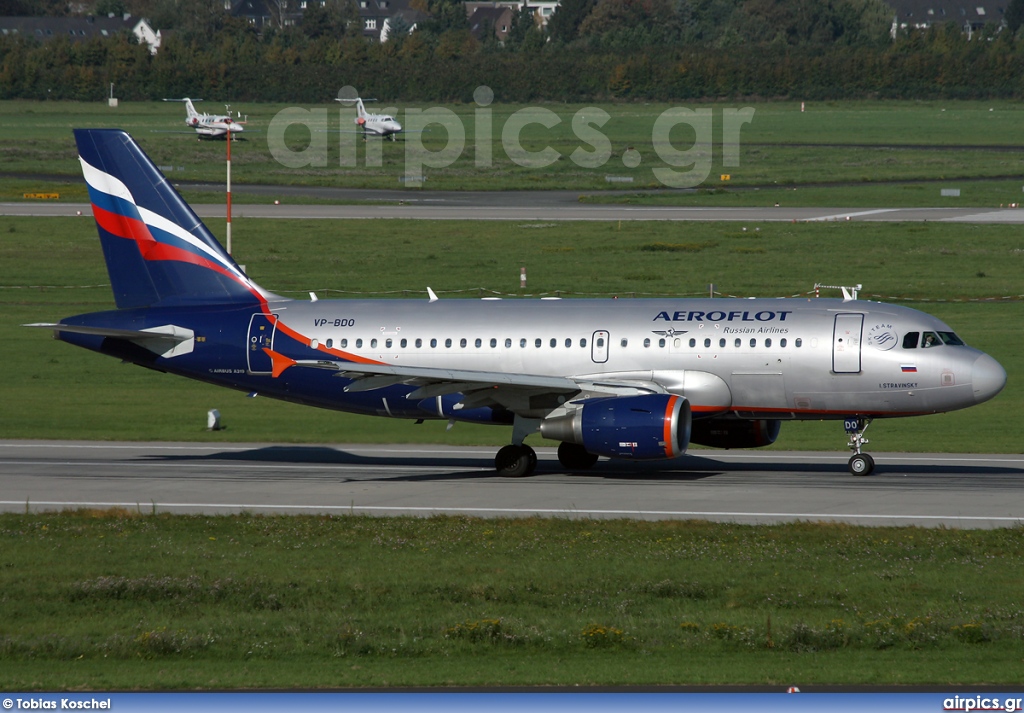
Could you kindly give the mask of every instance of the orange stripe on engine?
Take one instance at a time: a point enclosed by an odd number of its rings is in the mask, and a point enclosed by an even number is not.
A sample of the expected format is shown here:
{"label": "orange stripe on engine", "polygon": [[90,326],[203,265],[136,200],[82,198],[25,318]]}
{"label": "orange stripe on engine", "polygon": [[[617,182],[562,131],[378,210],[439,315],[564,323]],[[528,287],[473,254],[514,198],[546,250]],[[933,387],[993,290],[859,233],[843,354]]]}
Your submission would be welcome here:
{"label": "orange stripe on engine", "polygon": [[675,451],[674,444],[672,437],[672,417],[676,402],[679,397],[673,394],[668,400],[665,415],[663,420],[664,426],[663,436],[665,445],[665,453],[668,458],[673,458],[677,455]]}

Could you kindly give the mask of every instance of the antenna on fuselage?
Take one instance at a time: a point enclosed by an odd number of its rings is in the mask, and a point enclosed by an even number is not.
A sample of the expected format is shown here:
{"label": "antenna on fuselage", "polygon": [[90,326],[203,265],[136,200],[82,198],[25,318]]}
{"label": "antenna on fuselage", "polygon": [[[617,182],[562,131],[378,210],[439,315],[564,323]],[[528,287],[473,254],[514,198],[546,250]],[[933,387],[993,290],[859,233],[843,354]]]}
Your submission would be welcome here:
{"label": "antenna on fuselage", "polygon": [[816,297],[820,297],[820,288],[831,289],[838,289],[842,291],[843,295],[843,301],[846,302],[853,301],[858,299],[858,291],[863,288],[861,283],[853,286],[827,285],[818,283],[815,283],[814,288]]}

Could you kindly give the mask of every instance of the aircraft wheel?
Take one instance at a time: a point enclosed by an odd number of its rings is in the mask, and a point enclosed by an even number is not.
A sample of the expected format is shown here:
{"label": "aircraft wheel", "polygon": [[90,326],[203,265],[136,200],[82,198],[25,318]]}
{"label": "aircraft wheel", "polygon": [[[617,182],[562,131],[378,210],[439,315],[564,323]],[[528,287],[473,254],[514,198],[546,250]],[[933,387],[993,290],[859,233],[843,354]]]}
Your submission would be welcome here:
{"label": "aircraft wheel", "polygon": [[536,465],[537,459],[535,451],[528,446],[521,446],[509,445],[500,449],[495,458],[495,469],[499,475],[507,477],[524,477],[532,473]]}
{"label": "aircraft wheel", "polygon": [[871,474],[874,468],[874,461],[870,454],[856,454],[849,459],[849,469],[852,475],[857,476],[866,476]]}
{"label": "aircraft wheel", "polygon": [[532,474],[535,470],[537,465],[538,459],[536,452],[533,448],[524,444],[521,446],[524,450],[529,460],[528,474]]}
{"label": "aircraft wheel", "polygon": [[560,463],[568,470],[586,470],[591,468],[597,462],[598,456],[588,452],[583,446],[567,442],[563,442],[559,445],[557,453]]}

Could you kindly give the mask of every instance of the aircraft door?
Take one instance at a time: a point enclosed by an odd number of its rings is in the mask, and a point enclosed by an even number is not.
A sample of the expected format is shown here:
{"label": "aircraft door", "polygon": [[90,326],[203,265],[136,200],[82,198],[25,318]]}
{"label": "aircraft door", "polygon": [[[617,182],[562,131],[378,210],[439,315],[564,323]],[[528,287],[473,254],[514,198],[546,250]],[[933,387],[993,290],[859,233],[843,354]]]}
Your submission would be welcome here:
{"label": "aircraft door", "polygon": [[594,332],[592,336],[592,360],[596,363],[607,363],[609,355],[609,332],[602,330]]}
{"label": "aircraft door", "polygon": [[272,373],[272,360],[263,349],[273,349],[273,342],[278,315],[267,316],[263,313],[256,313],[251,318],[248,332],[247,345],[247,365],[249,373],[258,374],[267,374]]}
{"label": "aircraft door", "polygon": [[836,314],[834,325],[833,350],[833,373],[859,373],[861,369],[861,338],[864,314]]}

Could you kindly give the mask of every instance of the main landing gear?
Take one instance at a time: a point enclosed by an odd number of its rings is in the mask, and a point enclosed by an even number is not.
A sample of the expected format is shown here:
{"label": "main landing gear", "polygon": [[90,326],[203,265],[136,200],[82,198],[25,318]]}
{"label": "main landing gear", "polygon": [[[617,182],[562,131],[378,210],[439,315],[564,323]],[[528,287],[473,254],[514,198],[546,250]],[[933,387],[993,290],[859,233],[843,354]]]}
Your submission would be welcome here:
{"label": "main landing gear", "polygon": [[871,455],[861,452],[861,447],[869,442],[863,435],[871,422],[870,418],[849,418],[844,421],[845,429],[849,437],[848,447],[855,452],[849,461],[848,466],[851,474],[855,476],[865,476],[870,475],[874,468],[875,463]]}
{"label": "main landing gear", "polygon": [[530,475],[535,469],[537,462],[536,452],[529,445],[508,445],[501,448],[495,458],[495,468],[498,474],[507,477],[524,477]]}
{"label": "main landing gear", "polygon": [[[537,462],[536,452],[529,445],[509,445],[500,449],[495,458],[495,467],[498,474],[507,477],[524,477],[530,475],[535,469]],[[598,456],[587,451],[580,445],[564,442],[559,445],[557,453],[558,460],[569,471],[587,470],[594,466],[598,460]]]}
{"label": "main landing gear", "polygon": [[558,459],[563,466],[568,470],[586,470],[591,468],[598,460],[598,456],[588,452],[583,446],[577,444],[566,442],[561,442],[557,450]]}

